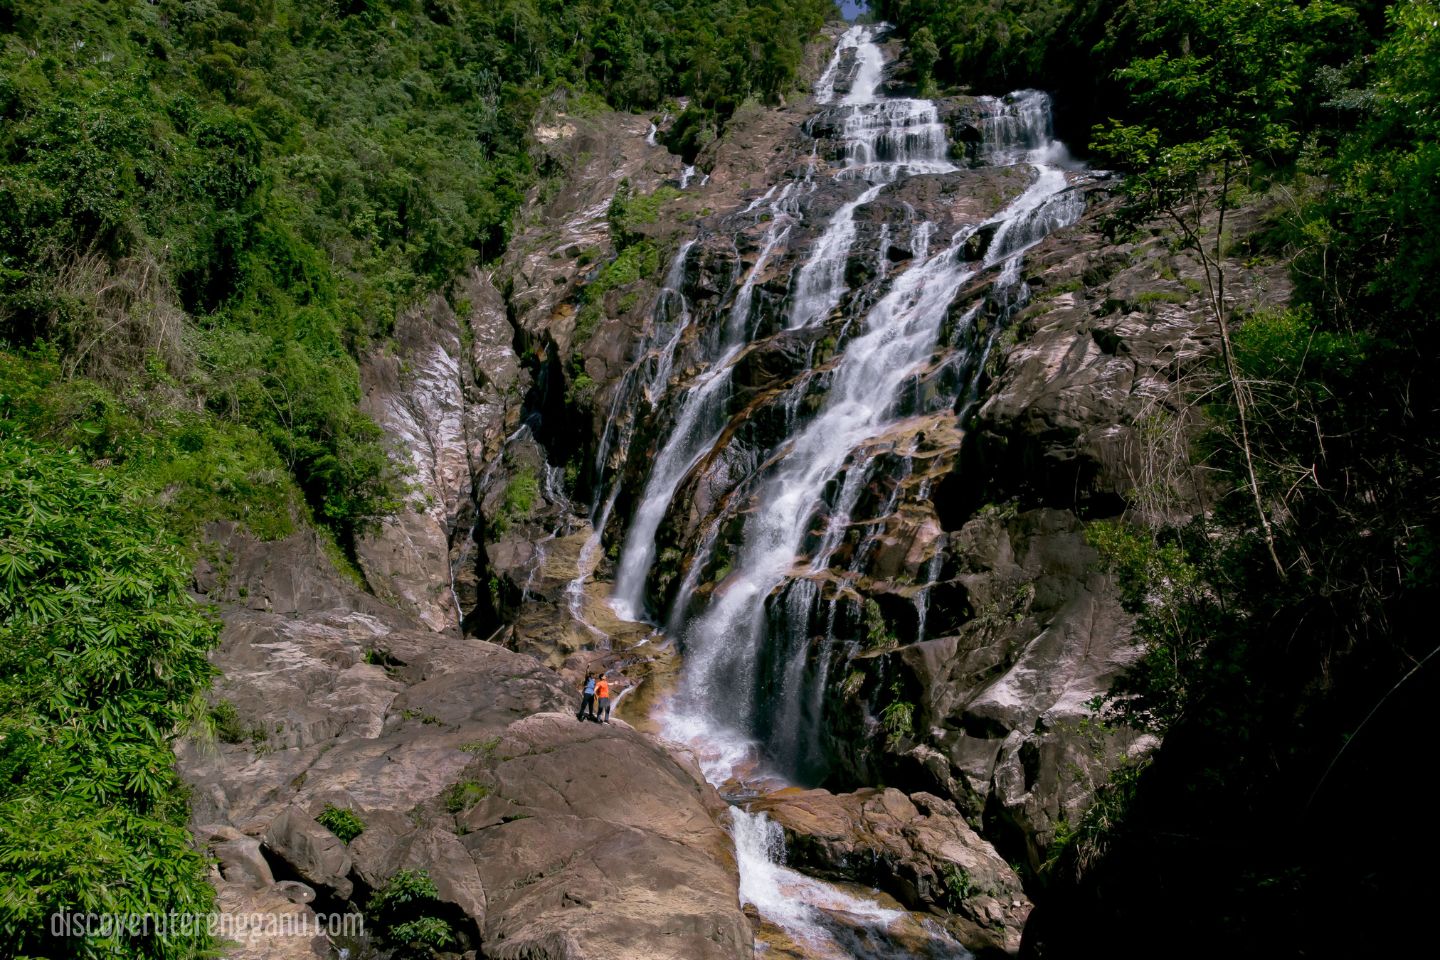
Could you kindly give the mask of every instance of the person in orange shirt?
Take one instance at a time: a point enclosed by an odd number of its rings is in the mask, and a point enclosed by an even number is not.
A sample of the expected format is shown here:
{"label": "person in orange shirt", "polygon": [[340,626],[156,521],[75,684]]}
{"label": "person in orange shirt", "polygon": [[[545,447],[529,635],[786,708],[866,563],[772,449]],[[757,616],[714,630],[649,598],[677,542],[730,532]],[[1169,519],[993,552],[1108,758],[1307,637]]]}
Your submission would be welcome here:
{"label": "person in orange shirt", "polygon": [[601,723],[609,723],[610,703],[609,683],[606,675],[602,673],[598,679],[595,689],[596,700],[598,705],[597,718]]}

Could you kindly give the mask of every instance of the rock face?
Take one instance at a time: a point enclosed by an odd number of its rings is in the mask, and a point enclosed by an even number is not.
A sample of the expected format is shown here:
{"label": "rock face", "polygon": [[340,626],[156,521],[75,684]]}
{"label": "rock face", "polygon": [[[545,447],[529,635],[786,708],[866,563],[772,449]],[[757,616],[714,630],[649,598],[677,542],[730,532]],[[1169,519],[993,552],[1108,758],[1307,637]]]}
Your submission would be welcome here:
{"label": "rock face", "polygon": [[1012,954],[1019,948],[1021,931],[1031,908],[1017,875],[970,826],[951,803],[925,792],[908,795],[894,789],[866,789],[838,796],[823,790],[783,790],[751,803],[750,811],[765,813],[785,830],[788,864],[820,877],[881,888],[909,908],[938,914],[967,946],[983,954]]}
{"label": "rock face", "polygon": [[459,310],[439,295],[399,316],[391,343],[368,360],[361,374],[366,393],[363,407],[385,431],[399,460],[410,468],[410,504],[357,543],[357,555],[368,579],[380,595],[436,631],[454,630],[480,602],[475,586],[485,559],[476,552],[470,533],[477,523],[473,494],[521,418],[521,400],[531,381],[513,351],[513,332],[505,315],[505,306],[489,275],[473,272],[457,282],[452,296]]}
{"label": "rock face", "polygon": [[726,807],[695,771],[656,756],[650,741],[623,725],[577,724],[572,714],[539,714],[511,725],[490,755],[481,761],[483,779],[495,783],[492,794],[459,819],[463,844],[477,866],[490,902],[484,937],[487,957],[520,958],[543,956],[725,958],[750,954],[754,934],[738,908],[738,886],[729,836],[717,824]]}
{"label": "rock face", "polygon": [[[737,871],[721,821],[725,806],[701,776],[628,726],[576,722],[574,689],[533,658],[453,631],[436,633],[341,581],[315,546],[300,536],[275,544],[258,544],[230,528],[216,528],[232,577],[210,587],[226,602],[224,639],[214,658],[223,675],[215,692],[235,710],[219,745],[184,744],[181,771],[196,787],[192,803],[198,833],[222,865],[215,879],[223,906],[263,913],[314,916],[308,899],[336,909],[348,902],[362,908],[400,870],[424,870],[439,891],[430,913],[444,920],[458,943],[499,958],[749,957],[752,934],[739,905]],[[328,956],[325,940],[247,940],[238,956]],[[330,807],[356,816],[364,829],[347,843],[319,821]]]}

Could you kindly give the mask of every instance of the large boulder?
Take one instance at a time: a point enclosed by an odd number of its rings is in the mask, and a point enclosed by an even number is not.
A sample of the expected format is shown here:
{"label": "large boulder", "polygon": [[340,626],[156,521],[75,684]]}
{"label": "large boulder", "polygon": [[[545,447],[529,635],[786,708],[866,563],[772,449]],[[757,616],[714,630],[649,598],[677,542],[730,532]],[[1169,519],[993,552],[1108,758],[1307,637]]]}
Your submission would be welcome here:
{"label": "large boulder", "polygon": [[490,901],[484,936],[486,955],[505,958],[646,957],[698,960],[749,955],[752,942],[750,927],[739,907],[738,882],[729,835],[718,825],[726,806],[695,771],[656,751],[651,742],[622,723],[578,723],[572,714],[540,714],[510,725],[480,776],[494,785],[489,796],[460,819],[462,841],[474,859]]}
{"label": "large boulder", "polygon": [[952,803],[927,793],[908,796],[896,789],[867,789],[839,795],[823,790],[788,790],[770,794],[749,804],[751,811],[766,814],[784,829],[788,864],[826,879],[877,886],[911,909],[936,913],[967,948],[983,953],[1012,954],[1019,948],[1021,931],[1032,906],[1015,872],[964,819]]}
{"label": "large boulder", "polygon": [[271,822],[264,835],[264,845],[310,884],[331,889],[339,897],[348,899],[353,890],[353,885],[348,876],[352,865],[350,854],[343,841],[300,808],[292,806]]}

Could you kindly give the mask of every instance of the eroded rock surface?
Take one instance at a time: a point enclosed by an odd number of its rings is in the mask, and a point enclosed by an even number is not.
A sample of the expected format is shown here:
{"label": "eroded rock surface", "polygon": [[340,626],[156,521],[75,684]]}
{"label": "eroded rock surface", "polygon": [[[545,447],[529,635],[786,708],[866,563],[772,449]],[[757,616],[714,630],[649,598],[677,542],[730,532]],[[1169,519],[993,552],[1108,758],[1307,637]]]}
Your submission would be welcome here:
{"label": "eroded rock surface", "polygon": [[833,794],[823,790],[784,790],[752,802],[750,811],[765,813],[785,830],[787,862],[819,877],[880,888],[911,909],[940,915],[966,946],[981,953],[1013,953],[1019,948],[1021,931],[1031,908],[1018,876],[947,800],[924,792],[908,796],[896,789],[865,789],[849,794]]}
{"label": "eroded rock surface", "polygon": [[[227,603],[223,641],[214,658],[223,675],[215,693],[233,708],[236,722],[219,745],[182,747],[182,772],[196,787],[192,805],[199,832],[223,867],[216,879],[223,906],[309,916],[294,890],[308,891],[328,908],[361,906],[399,870],[424,870],[439,890],[438,912],[461,943],[498,958],[749,957],[751,930],[739,907],[736,867],[721,823],[724,804],[699,774],[620,721],[608,726],[575,720],[575,690],[531,656],[450,631],[437,633],[343,582],[304,538],[264,545],[225,529],[229,570],[244,572],[244,593],[255,608]],[[242,943],[241,956],[328,956],[328,944],[307,939],[261,940]],[[316,819],[329,807],[352,812],[364,826],[347,844]],[[271,587],[264,556],[285,558],[283,583]]]}

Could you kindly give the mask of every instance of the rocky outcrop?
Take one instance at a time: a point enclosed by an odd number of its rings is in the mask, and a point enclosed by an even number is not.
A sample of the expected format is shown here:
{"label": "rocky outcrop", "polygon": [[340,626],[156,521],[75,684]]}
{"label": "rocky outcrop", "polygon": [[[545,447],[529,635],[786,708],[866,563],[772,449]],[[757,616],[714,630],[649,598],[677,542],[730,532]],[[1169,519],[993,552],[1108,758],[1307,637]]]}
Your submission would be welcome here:
{"label": "rocky outcrop", "polygon": [[[229,576],[201,578],[226,602],[216,695],[225,709],[219,744],[181,747],[182,772],[195,787],[192,806],[198,833],[222,866],[215,879],[223,904],[269,915],[314,916],[311,900],[329,910],[349,903],[361,908],[400,870],[424,871],[439,893],[430,913],[446,924],[456,942],[500,958],[749,957],[752,934],[739,906],[736,868],[721,818],[725,806],[700,775],[627,726],[576,722],[574,689],[530,656],[451,631],[437,633],[342,581],[312,542],[300,535],[276,544],[261,544],[230,528],[216,528]],[[239,956],[329,956],[325,938],[256,938],[244,942]],[[359,835],[343,838],[326,824],[336,810],[351,816]]]}
{"label": "rocky outcrop", "polygon": [[1013,954],[1019,947],[1022,928],[1031,907],[1017,875],[972,828],[950,802],[922,792],[908,796],[896,789],[867,789],[839,796],[823,790],[791,790],[773,793],[750,804],[750,811],[765,813],[785,830],[787,863],[822,878],[880,888],[911,909],[939,915],[963,943],[981,954]]}
{"label": "rocky outcrop", "polygon": [[716,823],[727,808],[697,773],[668,758],[658,759],[652,742],[623,725],[577,724],[572,714],[540,714],[512,724],[481,760],[476,775],[494,786],[488,797],[458,819],[464,846],[477,866],[490,903],[484,934],[487,955],[503,958],[664,956],[699,960],[749,955],[754,934],[738,908],[738,885],[729,836]]}
{"label": "rocky outcrop", "polygon": [[[855,642],[848,671],[835,678],[834,703],[865,703],[865,711],[837,709],[831,744],[844,782],[870,782],[883,777],[952,797],[1012,859],[1037,870],[1057,829],[1078,820],[1114,767],[1153,748],[1154,740],[1106,726],[1090,707],[1136,657],[1129,616],[1085,535],[1086,522],[1148,507],[1146,491],[1163,484],[1166,502],[1202,511],[1207,497],[1203,478],[1167,469],[1167,458],[1187,447],[1196,424],[1186,397],[1201,384],[1217,346],[1204,299],[1201,266],[1154,235],[1132,243],[1115,244],[1100,226],[1115,206],[1102,179],[1089,189],[1090,213],[1076,225],[1053,234],[1027,255],[1025,278],[1031,300],[1000,334],[987,362],[975,414],[965,433],[941,444],[940,468],[913,466],[884,499],[895,503],[875,525],[865,577],[856,582],[849,629],[865,637],[861,599],[873,599],[881,630],[877,650]],[[1288,291],[1282,268],[1231,265],[1235,309],[1248,310],[1282,302]],[[887,735],[882,714],[894,703],[912,709],[910,730]],[[905,505],[919,483],[935,492],[916,505]],[[1253,210],[1239,220],[1238,236],[1255,227],[1259,215]]]}
{"label": "rocky outcrop", "polygon": [[[1001,100],[957,96],[938,105],[957,171],[885,182],[858,211],[839,305],[807,327],[791,329],[792,286],[823,230],[866,184],[838,177],[847,107],[742,107],[695,161],[701,182],[647,135],[648,117],[582,113],[557,97],[540,110],[535,157],[552,175],[530,198],[504,259],[398,318],[394,339],[364,365],[365,403],[410,468],[410,505],[356,545],[366,590],[337,574],[312,536],[258,545],[233,526],[217,526],[196,582],[225,607],[218,693],[234,714],[217,751],[183,748],[202,836],[218,860],[221,901],[284,913],[368,899],[401,870],[425,870],[438,890],[437,911],[462,946],[494,957],[748,956],[754,929],[741,910],[725,806],[694,766],[621,722],[606,727],[574,720],[575,685],[587,670],[606,668],[638,725],[676,672],[678,639],[617,616],[606,600],[621,541],[677,412],[680,388],[711,372],[714,340],[744,296],[752,329],[729,370],[718,440],[695,456],[660,527],[648,601],[659,612],[682,594],[698,604],[728,587],[759,478],[824,401],[854,324],[933,245],[965,230],[964,261],[976,265],[947,310],[934,352],[916,365],[891,427],[854,450],[826,496],[804,550],[831,549],[821,570],[802,565],[770,597],[767,612],[801,661],[793,679],[771,663],[778,731],[805,715],[817,757],[770,756],[802,781],[854,792],[779,791],[749,803],[784,828],[791,866],[836,882],[878,887],[909,911],[917,944],[937,922],[978,952],[1013,952],[1030,906],[1016,874],[1038,869],[1057,831],[1080,817],[1112,770],[1154,744],[1098,722],[1089,706],[1135,658],[1131,621],[1086,539],[1086,523],[1144,507],[1155,484],[1198,512],[1207,498],[1204,479],[1165,469],[1165,446],[1185,443],[1193,424],[1183,399],[1214,353],[1198,264],[1153,235],[1118,243],[1101,230],[1115,185],[1106,175],[1071,172],[1060,185],[1090,213],[1025,253],[1021,285],[992,297],[1001,268],[983,264],[1000,228],[989,221],[1035,181],[1029,164],[984,165]],[[1282,273],[1233,265],[1236,309],[1282,300]],[[610,208],[621,183],[656,209],[614,236]],[[330,808],[355,814],[365,829],[346,843],[318,820]],[[626,250],[645,253],[635,274],[607,274]],[[782,956],[805,949],[760,926]],[[295,941],[275,949],[298,957],[325,945]],[[844,94],[857,65],[844,60],[835,89]],[[798,200],[772,205],[784,183]]]}
{"label": "rocky outcrop", "polygon": [[408,465],[408,504],[358,541],[355,549],[361,566],[376,593],[435,630],[453,630],[482,602],[476,585],[483,562],[470,538],[477,519],[473,494],[521,418],[522,400],[532,381],[513,351],[513,334],[503,302],[489,275],[474,271],[457,282],[449,299],[438,295],[400,315],[391,340],[362,369],[363,407],[385,431],[398,460]]}

